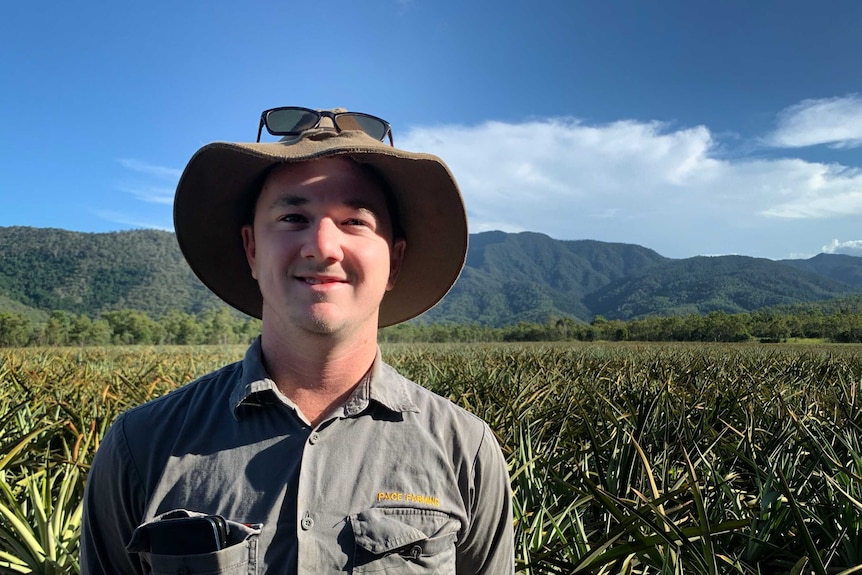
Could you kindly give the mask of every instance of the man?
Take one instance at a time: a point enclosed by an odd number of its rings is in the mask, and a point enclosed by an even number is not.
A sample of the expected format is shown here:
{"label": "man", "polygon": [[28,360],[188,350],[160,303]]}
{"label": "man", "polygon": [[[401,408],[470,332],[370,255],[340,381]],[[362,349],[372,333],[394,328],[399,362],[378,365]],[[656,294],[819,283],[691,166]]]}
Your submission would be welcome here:
{"label": "man", "polygon": [[[500,449],[485,422],[402,377],[379,358],[376,329],[415,317],[436,304],[456,281],[467,251],[466,215],[456,183],[443,162],[432,155],[405,152],[380,141],[392,136],[387,122],[365,114],[280,107],[263,113],[260,128],[285,137],[276,143],[213,143],[199,150],[186,167],[176,193],[174,215],[177,240],[192,269],[211,290],[235,308],[262,319],[261,334],[241,360],[122,415],[104,437],[88,477],[82,533],[83,574],[194,573],[412,573],[505,574],[514,572],[511,497],[506,466]],[[225,534],[214,528],[216,543],[193,533],[212,514],[226,519]]]}

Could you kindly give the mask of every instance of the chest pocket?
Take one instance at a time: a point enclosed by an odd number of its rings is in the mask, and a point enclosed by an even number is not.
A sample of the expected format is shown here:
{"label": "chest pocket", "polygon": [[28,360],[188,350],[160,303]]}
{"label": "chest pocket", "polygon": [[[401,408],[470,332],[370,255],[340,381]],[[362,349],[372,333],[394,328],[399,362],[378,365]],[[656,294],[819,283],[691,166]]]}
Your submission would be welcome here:
{"label": "chest pocket", "polygon": [[127,549],[131,552],[139,554],[150,575],[253,575],[257,574],[257,547],[261,526],[244,524],[227,520],[228,534],[225,548],[215,552],[180,555],[167,555],[152,553],[149,548],[149,529],[164,518],[189,517],[202,514],[180,510],[175,510],[164,514],[137,528]]}
{"label": "chest pocket", "polygon": [[352,574],[389,573],[425,575],[429,574],[442,575],[455,574],[455,544],[460,522],[444,513],[438,511],[412,508],[375,508],[350,517],[355,542],[352,570]]}

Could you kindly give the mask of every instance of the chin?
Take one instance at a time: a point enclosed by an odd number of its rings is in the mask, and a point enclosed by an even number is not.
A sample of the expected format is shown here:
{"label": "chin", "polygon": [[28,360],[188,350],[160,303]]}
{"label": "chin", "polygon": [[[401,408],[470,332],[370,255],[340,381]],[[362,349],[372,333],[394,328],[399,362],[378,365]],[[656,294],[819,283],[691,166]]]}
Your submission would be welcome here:
{"label": "chin", "polygon": [[312,315],[307,317],[303,323],[303,327],[310,333],[325,336],[332,336],[340,334],[345,335],[353,335],[365,332],[367,330],[376,334],[378,320],[377,316],[367,318],[367,320],[359,321],[321,315]]}
{"label": "chin", "polygon": [[326,314],[310,314],[302,320],[302,325],[308,332],[323,335],[332,335],[346,331],[355,326],[352,322],[346,321],[342,318],[336,317]]}
{"label": "chin", "polygon": [[340,326],[328,321],[313,319],[307,323],[306,327],[307,331],[320,335],[334,335],[340,331]]}

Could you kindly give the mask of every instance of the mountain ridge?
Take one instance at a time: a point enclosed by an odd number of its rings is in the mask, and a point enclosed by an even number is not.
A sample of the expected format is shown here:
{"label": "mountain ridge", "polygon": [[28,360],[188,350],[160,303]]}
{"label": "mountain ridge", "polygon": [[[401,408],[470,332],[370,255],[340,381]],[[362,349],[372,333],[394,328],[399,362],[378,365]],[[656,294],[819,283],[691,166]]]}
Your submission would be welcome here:
{"label": "mountain ridge", "polygon": [[[862,257],[824,253],[805,260],[774,260],[735,255],[672,259],[640,245],[586,240],[557,240],[536,232],[509,233],[494,231],[471,234],[465,268],[457,283],[441,303],[415,321],[422,323],[441,322],[502,326],[524,321],[543,323],[552,317],[570,317],[589,322],[596,316],[626,320],[653,315],[753,311],[772,306],[822,301],[862,293]],[[97,233],[17,226],[0,228],[0,311],[38,316],[58,309],[92,316],[118,309],[137,309],[157,318],[172,310],[195,313],[225,305],[202,285],[185,263],[172,232],[149,230]]]}

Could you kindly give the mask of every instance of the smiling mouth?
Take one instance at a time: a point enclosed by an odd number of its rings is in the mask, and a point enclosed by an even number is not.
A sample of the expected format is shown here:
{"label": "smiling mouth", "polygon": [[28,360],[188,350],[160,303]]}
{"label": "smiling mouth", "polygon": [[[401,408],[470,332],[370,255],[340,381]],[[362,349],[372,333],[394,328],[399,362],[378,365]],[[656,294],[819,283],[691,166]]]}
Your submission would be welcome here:
{"label": "smiling mouth", "polygon": [[342,280],[331,278],[319,278],[305,277],[299,279],[310,285],[318,285],[334,283],[342,283]]}

